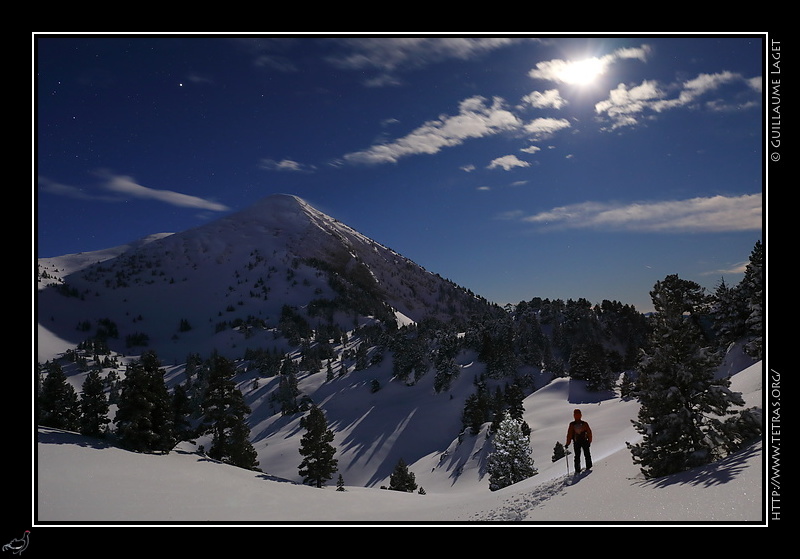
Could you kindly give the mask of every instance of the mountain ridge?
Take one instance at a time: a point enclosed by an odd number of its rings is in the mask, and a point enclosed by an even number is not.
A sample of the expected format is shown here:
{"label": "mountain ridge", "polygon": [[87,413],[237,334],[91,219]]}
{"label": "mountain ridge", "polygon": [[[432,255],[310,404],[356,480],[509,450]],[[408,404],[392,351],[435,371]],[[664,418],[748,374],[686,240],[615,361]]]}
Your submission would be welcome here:
{"label": "mountain ridge", "polygon": [[[306,321],[331,322],[346,330],[373,320],[402,324],[432,317],[443,320],[461,320],[473,313],[491,312],[492,304],[467,290],[427,270],[407,258],[320,211],[295,195],[278,194],[265,197],[247,208],[186,231],[157,235],[111,250],[38,259],[38,323],[61,338],[78,343],[87,337],[98,321],[108,319],[117,323],[120,338],[109,340],[117,351],[130,350],[130,336],[137,336],[170,361],[180,360],[196,345],[212,346],[235,357],[247,346],[262,346],[275,336],[281,313],[287,306],[304,314]],[[238,325],[240,335],[222,332],[225,323]],[[82,322],[84,331],[76,330],[77,322]],[[242,331],[242,322],[250,324]]]}

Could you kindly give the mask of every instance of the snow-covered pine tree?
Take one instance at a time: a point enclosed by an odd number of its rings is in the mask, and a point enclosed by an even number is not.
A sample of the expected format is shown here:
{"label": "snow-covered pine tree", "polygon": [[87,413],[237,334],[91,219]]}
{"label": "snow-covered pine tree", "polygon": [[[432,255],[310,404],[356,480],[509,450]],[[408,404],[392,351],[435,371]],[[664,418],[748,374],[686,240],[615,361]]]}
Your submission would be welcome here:
{"label": "snow-covered pine tree", "polygon": [[334,434],[327,426],[327,422],[323,411],[316,406],[312,406],[308,414],[300,420],[300,425],[308,431],[301,437],[299,453],[304,457],[299,467],[299,473],[304,477],[303,482],[321,488],[325,482],[331,479],[338,467],[338,460],[334,458],[337,449],[331,444],[334,439]]}
{"label": "snow-covered pine tree", "polygon": [[537,474],[531,454],[530,439],[523,428],[523,420],[512,418],[507,412],[493,438],[493,450],[487,460],[487,470],[489,477],[490,490],[494,491],[518,482]]}
{"label": "snow-covered pine tree", "polygon": [[650,345],[640,362],[637,395],[641,403],[637,420],[632,420],[635,429],[643,435],[642,442],[629,446],[635,463],[640,464],[643,474],[650,479],[682,471],[714,461],[729,450],[731,446],[723,418],[736,412],[728,411],[731,406],[744,404],[741,395],[730,390],[730,379],[715,379],[714,375],[720,356],[713,352],[700,326],[700,315],[705,312],[706,298],[703,288],[696,283],[671,275],[656,284],[651,294],[655,310]]}

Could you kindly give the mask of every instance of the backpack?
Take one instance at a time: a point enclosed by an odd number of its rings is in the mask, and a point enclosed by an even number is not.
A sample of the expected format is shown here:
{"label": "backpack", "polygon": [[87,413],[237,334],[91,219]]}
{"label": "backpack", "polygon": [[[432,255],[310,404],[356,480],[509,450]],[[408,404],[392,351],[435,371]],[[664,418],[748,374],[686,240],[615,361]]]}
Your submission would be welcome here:
{"label": "backpack", "polygon": [[574,421],[573,424],[574,440],[579,443],[584,443],[588,441],[588,424],[582,420],[580,421]]}

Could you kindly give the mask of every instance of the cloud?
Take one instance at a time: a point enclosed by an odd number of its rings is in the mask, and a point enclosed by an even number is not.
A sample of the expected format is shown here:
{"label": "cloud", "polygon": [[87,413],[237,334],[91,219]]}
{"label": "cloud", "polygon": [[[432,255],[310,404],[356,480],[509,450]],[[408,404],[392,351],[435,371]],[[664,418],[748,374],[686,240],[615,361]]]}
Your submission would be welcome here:
{"label": "cloud", "polygon": [[[760,95],[760,79],[744,78],[741,74],[724,71],[713,74],[701,74],[694,78],[675,85],[660,86],[655,80],[644,80],[641,84],[631,87],[621,84],[611,91],[607,99],[596,104],[595,111],[598,115],[606,115],[612,122],[611,129],[639,124],[641,118],[677,108],[699,105],[700,98],[728,84],[741,84],[745,86],[745,90]],[[717,110],[728,105],[714,98],[706,103],[707,107]],[[668,98],[668,91],[677,90],[677,94]],[[736,105],[742,107],[753,106],[753,102]]]}
{"label": "cloud", "polygon": [[111,192],[136,198],[155,200],[176,206],[214,211],[228,211],[228,207],[224,205],[198,197],[169,190],[162,190],[146,187],[136,183],[132,177],[112,174],[106,171],[97,171],[97,175],[105,180],[102,187]]}
{"label": "cloud", "polygon": [[486,167],[489,169],[502,168],[507,171],[516,167],[529,167],[530,163],[520,160],[516,155],[506,155],[495,159]]}
{"label": "cloud", "polygon": [[544,118],[537,118],[525,125],[524,126],[524,130],[536,138],[540,138],[552,135],[554,133],[562,129],[570,127],[570,123],[566,119]]}
{"label": "cloud", "polygon": [[410,70],[452,59],[465,60],[499,48],[503,48],[523,39],[508,37],[482,37],[476,38],[454,37],[353,37],[329,39],[328,43],[340,48],[343,52],[330,54],[326,58],[327,62],[338,68],[362,72],[370,70],[378,71],[379,75],[368,78],[364,83],[370,86],[396,85],[400,83],[397,72]]}
{"label": "cloud", "polygon": [[102,181],[98,188],[111,194],[101,194],[82,188],[61,184],[43,177],[39,177],[38,182],[40,189],[44,192],[85,200],[113,201],[119,201],[127,196],[142,199],[151,199],[176,206],[214,211],[226,211],[230,209],[225,205],[194,196],[188,195],[173,191],[148,188],[137,183],[132,177],[117,175],[105,170],[94,172]]}
{"label": "cloud", "polygon": [[81,188],[53,181],[45,177],[37,177],[38,188],[41,192],[82,200],[99,200],[114,201],[118,198],[109,196],[104,197],[93,194]]}
{"label": "cloud", "polygon": [[364,150],[345,154],[344,159],[351,163],[371,164],[394,163],[404,157],[419,154],[435,154],[444,148],[458,145],[467,140],[493,135],[506,131],[519,130],[522,126],[521,121],[511,112],[505,108],[502,99],[494,98],[490,106],[484,97],[477,96],[466,99],[460,103],[458,114],[453,116],[443,115],[435,120],[428,121],[407,135],[391,142],[376,145]]}
{"label": "cloud", "polygon": [[636,124],[637,116],[649,108],[655,110],[655,104],[663,98],[664,94],[658,87],[656,82],[645,80],[640,85],[629,88],[624,84],[620,84],[610,92],[608,99],[597,103],[594,108],[597,114],[606,114],[614,123],[613,128]]}
{"label": "cloud", "polygon": [[550,89],[543,92],[538,91],[534,91],[522,98],[524,102],[528,103],[535,108],[553,108],[558,109],[567,104],[567,101],[562,97],[557,89]]}
{"label": "cloud", "polygon": [[762,229],[762,196],[757,194],[734,197],[719,196],[701,197],[684,200],[622,204],[595,202],[589,202],[559,207],[523,218],[522,221],[541,225],[548,228],[675,233],[707,233],[758,230]]}
{"label": "cloud", "polygon": [[311,172],[315,168],[312,166],[307,166],[301,163],[289,159],[285,159],[278,161],[271,159],[265,158],[260,160],[259,164],[259,168],[267,170],[298,172]]}
{"label": "cloud", "polygon": [[328,61],[342,68],[357,69],[371,68],[394,69],[405,67],[415,67],[450,59],[466,59],[478,54],[510,45],[516,39],[497,37],[482,38],[434,37],[369,37],[365,38],[352,38],[332,39],[348,49],[346,54],[329,56]]}

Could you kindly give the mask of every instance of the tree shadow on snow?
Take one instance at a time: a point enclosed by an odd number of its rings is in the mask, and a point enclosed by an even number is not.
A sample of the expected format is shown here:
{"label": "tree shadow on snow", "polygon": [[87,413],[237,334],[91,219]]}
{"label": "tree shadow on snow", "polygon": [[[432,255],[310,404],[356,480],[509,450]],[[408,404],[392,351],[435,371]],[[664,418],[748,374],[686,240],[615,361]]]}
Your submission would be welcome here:
{"label": "tree shadow on snow", "polygon": [[759,442],[755,442],[748,445],[740,451],[714,463],[687,471],[650,480],[642,481],[642,485],[662,488],[675,485],[689,485],[707,487],[726,484],[732,481],[742,473],[747,467],[747,463],[760,452],[761,446]]}
{"label": "tree shadow on snow", "polygon": [[111,442],[100,438],[85,436],[75,432],[67,431],[54,428],[39,426],[37,430],[37,442],[43,444],[68,444],[91,448],[100,449],[110,448],[114,446]]}

